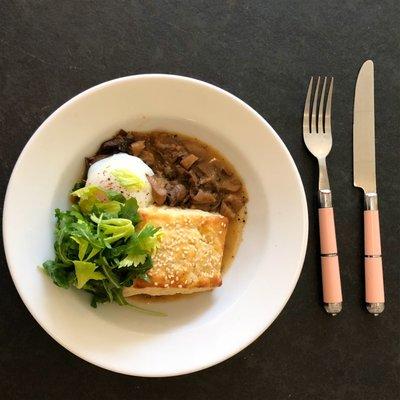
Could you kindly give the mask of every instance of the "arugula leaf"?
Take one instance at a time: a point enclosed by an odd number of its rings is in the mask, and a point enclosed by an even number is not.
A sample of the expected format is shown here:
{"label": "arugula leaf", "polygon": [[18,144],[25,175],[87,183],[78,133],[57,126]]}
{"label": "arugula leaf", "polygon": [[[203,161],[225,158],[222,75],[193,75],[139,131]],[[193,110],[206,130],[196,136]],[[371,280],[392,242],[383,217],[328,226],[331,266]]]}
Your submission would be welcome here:
{"label": "arugula leaf", "polygon": [[75,270],[77,281],[76,288],[80,289],[90,280],[101,280],[106,278],[102,273],[95,271],[98,267],[95,263],[83,261],[74,261]]}
{"label": "arugula leaf", "polygon": [[103,280],[102,282],[104,289],[104,290],[107,295],[109,303],[110,302],[112,302],[114,298],[111,285],[107,280]]}
{"label": "arugula leaf", "polygon": [[105,257],[101,257],[98,261],[99,265],[101,266],[104,273],[111,285],[115,287],[116,288],[120,288],[119,280],[117,276],[113,272]]}
{"label": "arugula leaf", "polygon": [[122,207],[119,213],[119,217],[131,220],[133,224],[137,224],[140,220],[140,218],[138,212],[138,204],[136,199],[132,198],[131,198],[127,200],[126,200],[125,204]]}
{"label": "arugula leaf", "polygon": [[111,172],[112,174],[116,179],[119,184],[125,188],[130,189],[135,189],[139,190],[143,188],[144,188],[145,184],[143,180],[133,173],[127,169],[116,169]]}
{"label": "arugula leaf", "polygon": [[106,246],[102,237],[97,234],[97,229],[96,225],[89,220],[79,220],[70,224],[70,235],[76,238],[80,238],[84,239],[89,242],[90,245],[95,248],[102,248]]}
{"label": "arugula leaf", "polygon": [[112,302],[113,300],[112,295],[111,298],[110,298],[106,289],[104,288],[108,285],[106,280],[102,280],[100,281],[91,281],[84,285],[83,290],[84,290],[92,295],[91,303],[90,303],[92,307],[97,308],[97,304],[99,303]]}
{"label": "arugula leaf", "polygon": [[42,266],[44,271],[53,281],[56,285],[68,289],[75,280],[75,276],[71,268],[67,265],[50,260],[44,262]]}
{"label": "arugula leaf", "polygon": [[68,265],[72,265],[72,261],[70,255],[73,251],[76,245],[70,243],[69,239],[71,232],[70,226],[74,219],[70,214],[70,212],[63,212],[56,208],[55,214],[57,221],[56,223],[54,248],[56,253],[56,260],[60,262]]}
{"label": "arugula leaf", "polygon": [[114,300],[120,305],[129,305],[129,304],[125,298],[122,294],[122,289],[120,288],[115,288],[111,290],[113,291],[112,292]]}

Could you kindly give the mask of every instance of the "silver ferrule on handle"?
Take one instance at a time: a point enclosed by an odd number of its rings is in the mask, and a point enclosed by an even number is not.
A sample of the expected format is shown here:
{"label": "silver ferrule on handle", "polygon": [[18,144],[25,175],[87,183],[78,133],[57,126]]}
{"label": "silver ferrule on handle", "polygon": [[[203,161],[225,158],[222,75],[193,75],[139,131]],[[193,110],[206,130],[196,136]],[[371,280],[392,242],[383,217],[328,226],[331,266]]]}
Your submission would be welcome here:
{"label": "silver ferrule on handle", "polygon": [[330,188],[325,158],[318,159],[319,167],[319,204],[320,208],[328,208],[332,207],[332,196]]}
{"label": "silver ferrule on handle", "polygon": [[319,199],[319,204],[320,208],[328,208],[332,207],[332,194],[330,189],[320,189],[318,193]]}
{"label": "silver ferrule on handle", "polygon": [[319,170],[319,189],[320,191],[325,190],[329,190],[330,188],[329,180],[328,175],[326,164],[326,159],[324,158],[318,158]]}
{"label": "silver ferrule on handle", "polygon": [[365,197],[364,195],[365,201],[365,210],[372,210],[370,211],[378,210],[378,198],[377,193],[365,193]]}

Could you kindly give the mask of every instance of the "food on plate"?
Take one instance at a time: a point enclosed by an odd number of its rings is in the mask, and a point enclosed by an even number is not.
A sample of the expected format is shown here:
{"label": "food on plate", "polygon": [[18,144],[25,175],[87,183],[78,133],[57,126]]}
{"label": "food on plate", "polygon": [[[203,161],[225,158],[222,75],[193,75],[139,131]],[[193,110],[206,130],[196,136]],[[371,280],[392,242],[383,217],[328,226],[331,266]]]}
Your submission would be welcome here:
{"label": "food on plate", "polygon": [[87,175],[86,186],[96,185],[107,190],[113,190],[120,193],[126,198],[134,198],[137,200],[139,207],[144,207],[152,204],[153,202],[151,187],[148,178],[154,175],[152,169],[139,158],[125,153],[118,153],[100,160],[92,164],[89,169]]}
{"label": "food on plate", "polygon": [[147,279],[136,279],[132,286],[123,290],[123,296],[142,294],[159,296],[160,295],[186,294],[213,289],[222,284],[221,269],[223,253],[228,222],[227,218],[221,215],[200,210],[163,207],[152,207],[140,209],[141,224],[154,226],[162,231],[162,239],[152,258],[153,267],[147,273]]}
{"label": "food on plate", "polygon": [[243,183],[232,166],[219,153],[200,141],[181,135],[162,132],[141,133],[120,131],[117,135],[103,143],[95,155],[86,159],[87,169],[83,180],[77,183],[71,194],[73,203],[69,211],[56,210],[55,259],[43,262],[43,269],[56,285],[65,288],[75,287],[92,294],[91,306],[96,307],[98,303],[115,302],[121,305],[133,305],[125,298],[138,294],[154,296],[185,294],[209,290],[222,285],[221,271],[233,257],[237,248],[245,221],[247,196]]}
{"label": "food on plate", "polygon": [[152,190],[154,202],[159,206],[164,205],[175,207],[192,208],[207,211],[218,212],[231,220],[235,219],[240,210],[244,207],[247,201],[247,197],[244,186],[240,178],[235,172],[233,167],[218,152],[199,140],[182,135],[160,132],[141,133],[137,132],[128,132],[121,130],[117,135],[103,143],[95,155],[87,159],[88,166],[99,160],[114,154],[124,152],[140,158],[154,171],[154,176],[148,177]]}
{"label": "food on plate", "polygon": [[159,246],[162,235],[160,229],[149,224],[143,223],[138,226],[140,220],[137,201],[133,198],[125,199],[120,193],[112,191],[106,191],[96,186],[86,186],[72,192],[72,196],[79,199],[78,203],[72,205],[71,210],[63,212],[58,209],[55,212],[56,218],[55,241],[54,245],[55,253],[55,259],[44,262],[42,266],[44,270],[57,286],[65,288],[75,287],[84,290],[92,295],[91,306],[96,307],[98,303],[111,302],[116,302],[121,305],[128,304],[122,294],[122,288],[133,285],[134,279],[148,280],[147,274],[152,265],[151,254]]}

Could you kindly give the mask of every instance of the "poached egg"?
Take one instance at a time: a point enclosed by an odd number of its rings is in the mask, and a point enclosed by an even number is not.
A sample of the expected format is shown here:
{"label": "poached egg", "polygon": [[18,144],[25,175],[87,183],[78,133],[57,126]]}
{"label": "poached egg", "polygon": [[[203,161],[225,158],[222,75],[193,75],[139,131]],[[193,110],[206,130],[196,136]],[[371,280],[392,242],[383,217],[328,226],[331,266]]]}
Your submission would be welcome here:
{"label": "poached egg", "polygon": [[88,170],[86,186],[95,185],[106,190],[111,190],[119,192],[126,198],[134,198],[137,200],[139,207],[145,207],[153,204],[152,191],[151,187],[147,179],[146,175],[154,176],[153,170],[139,158],[125,153],[118,153],[93,163]]}

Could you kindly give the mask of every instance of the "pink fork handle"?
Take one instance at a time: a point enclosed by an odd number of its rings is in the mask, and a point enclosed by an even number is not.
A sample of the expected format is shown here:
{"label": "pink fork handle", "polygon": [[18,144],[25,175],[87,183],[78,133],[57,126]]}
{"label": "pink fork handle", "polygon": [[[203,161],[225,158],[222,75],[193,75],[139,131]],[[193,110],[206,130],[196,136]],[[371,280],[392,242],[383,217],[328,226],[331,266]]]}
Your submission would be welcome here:
{"label": "pink fork handle", "polygon": [[364,233],[365,255],[365,297],[367,303],[384,303],[384,290],[383,273],[381,251],[380,231],[379,222],[379,214],[378,210],[364,210]]}
{"label": "pink fork handle", "polygon": [[339,262],[337,252],[336,236],[335,231],[334,214],[332,206],[327,208],[319,208],[319,219],[320,241],[322,273],[323,295],[323,299],[325,303],[338,303],[342,302],[342,295],[340,275]]}

